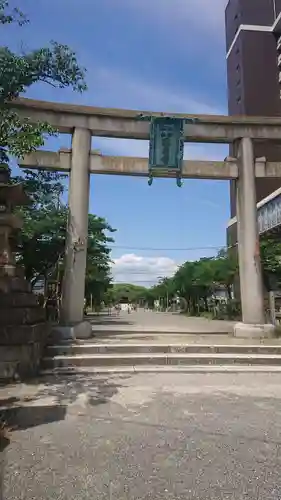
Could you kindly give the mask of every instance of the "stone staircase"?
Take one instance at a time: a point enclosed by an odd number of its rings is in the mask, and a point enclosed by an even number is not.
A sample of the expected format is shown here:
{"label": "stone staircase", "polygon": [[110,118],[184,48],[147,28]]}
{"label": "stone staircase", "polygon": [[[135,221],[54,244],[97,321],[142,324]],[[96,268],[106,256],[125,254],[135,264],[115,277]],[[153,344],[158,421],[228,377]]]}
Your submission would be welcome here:
{"label": "stone staircase", "polygon": [[237,344],[213,345],[211,342],[207,344],[188,343],[184,342],[179,344],[146,342],[142,343],[107,342],[95,343],[83,342],[70,344],[52,345],[47,347],[42,363],[41,374],[68,374],[81,372],[86,373],[101,373],[114,372],[118,373],[165,372],[181,371],[186,372],[212,372],[216,371],[241,372],[254,371],[281,372],[281,345],[269,345],[257,344],[253,345]]}

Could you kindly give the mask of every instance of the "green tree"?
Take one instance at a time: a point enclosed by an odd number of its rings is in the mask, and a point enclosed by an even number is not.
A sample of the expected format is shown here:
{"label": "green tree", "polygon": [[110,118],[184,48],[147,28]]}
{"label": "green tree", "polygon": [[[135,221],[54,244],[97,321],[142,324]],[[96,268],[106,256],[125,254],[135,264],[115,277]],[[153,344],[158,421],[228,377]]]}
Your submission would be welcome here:
{"label": "green tree", "polygon": [[210,267],[209,259],[202,259],[199,261],[191,262],[187,261],[177,271],[174,278],[178,292],[185,300],[188,307],[188,311],[192,314],[198,314],[199,310],[199,303],[201,299],[206,301],[206,299],[210,291],[211,284]]}
{"label": "green tree", "polygon": [[[62,196],[65,190],[63,182],[64,176],[44,171],[33,171],[25,170],[21,176],[15,178],[14,182],[22,182],[25,190],[31,201],[28,206],[19,208],[19,212],[24,222],[22,231],[18,234],[17,243],[17,257],[19,264],[24,265],[26,278],[34,285],[40,276],[47,277],[53,273],[58,261],[64,257],[67,221],[67,207],[62,201]],[[89,297],[92,293],[95,303],[98,303],[110,284],[111,279],[110,268],[110,250],[107,245],[114,240],[109,236],[114,231],[108,223],[102,218],[89,214],[88,229],[88,246],[86,280],[86,296]]]}
{"label": "green tree", "polygon": [[200,260],[192,262],[187,261],[180,267],[173,278],[177,292],[185,299],[188,305],[188,309],[191,314],[198,314],[201,308],[208,310],[208,299],[217,287],[223,287],[227,292],[230,299],[231,297],[231,290],[237,271],[237,260],[234,255],[225,250],[221,250],[216,257],[208,258],[201,258]]}
{"label": "green tree", "polygon": [[114,239],[109,235],[115,231],[105,219],[89,214],[88,227],[88,242],[87,265],[86,272],[85,295],[88,304],[91,298],[94,305],[100,305],[101,301],[104,300],[106,292],[108,291],[111,286],[111,265],[110,253],[111,251],[107,244],[114,242]]}
{"label": "green tree", "polygon": [[152,287],[151,291],[153,299],[153,301],[156,300],[160,300],[161,304],[165,307],[163,308],[168,308],[170,300],[175,296],[176,290],[174,279],[166,277],[164,277],[159,279],[159,281],[156,285]]}
{"label": "green tree", "polygon": [[114,283],[110,292],[110,299],[113,303],[117,303],[123,300],[127,300],[133,303],[138,303],[142,301],[142,299],[146,300],[147,295],[150,290],[142,286],[126,283],[116,283],[115,285]]}
{"label": "green tree", "polygon": [[40,275],[47,276],[53,269],[59,257],[64,251],[65,235],[67,215],[66,207],[61,202],[61,197],[64,191],[63,176],[58,173],[52,173],[44,171],[34,171],[24,170],[22,175],[13,178],[13,182],[19,182],[23,184],[24,189],[30,200],[30,204],[24,207],[20,207],[18,211],[23,220],[23,227],[17,238],[18,263],[24,266],[26,278],[34,284]]}
{"label": "green tree", "polygon": [[[46,135],[55,134],[55,130],[47,123],[33,123],[27,118],[21,117],[11,106],[12,101],[25,92],[31,86],[36,83],[42,82],[58,88],[72,87],[76,91],[81,92],[86,90],[85,75],[85,69],[79,67],[75,54],[68,46],[51,41],[49,46],[37,49],[29,52],[18,54],[13,52],[7,47],[0,47],[0,163],[9,163],[9,155],[21,157],[43,145]],[[9,9],[9,1],[0,0],[0,25],[17,23],[21,26],[28,22],[23,13],[16,9]]]}
{"label": "green tree", "polygon": [[281,282],[281,243],[280,236],[276,235],[266,236],[266,235],[261,238],[260,242],[261,264],[262,264],[263,278],[265,286],[269,290],[271,290],[280,288]]}
{"label": "green tree", "polygon": [[[57,88],[72,87],[74,91],[82,92],[86,90],[85,69],[79,66],[74,52],[67,46],[51,41],[49,46],[28,52],[14,53],[7,47],[0,47],[0,163],[8,164],[10,155],[21,157],[43,145],[46,136],[57,132],[47,123],[34,123],[18,114],[12,106],[12,102],[26,91],[32,84],[45,83]],[[31,199],[31,205],[19,209],[24,221],[23,230],[17,237],[18,262],[24,265],[27,279],[35,283],[39,276],[47,276],[52,273],[57,262],[64,255],[67,215],[67,207],[60,201],[64,190],[63,177],[57,173],[25,171],[23,175],[15,178],[13,182],[23,182],[25,190]],[[114,231],[105,220],[89,214],[88,254],[87,267],[86,293],[93,294],[98,302],[110,282],[110,251],[107,244],[113,240],[106,234]],[[10,8],[8,1],[0,0],[0,24],[4,25],[16,23],[20,26],[29,22],[20,10]]]}
{"label": "green tree", "polygon": [[238,261],[237,254],[231,250],[222,249],[219,252],[214,262],[215,266],[214,281],[220,285],[224,287],[227,292],[229,300],[232,296],[231,293],[233,284],[238,273]]}

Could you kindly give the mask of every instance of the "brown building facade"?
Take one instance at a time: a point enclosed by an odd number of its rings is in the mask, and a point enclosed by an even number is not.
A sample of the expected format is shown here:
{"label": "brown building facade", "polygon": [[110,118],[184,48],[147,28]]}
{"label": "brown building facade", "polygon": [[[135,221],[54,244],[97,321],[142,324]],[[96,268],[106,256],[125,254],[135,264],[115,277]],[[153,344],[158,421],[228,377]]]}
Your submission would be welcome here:
{"label": "brown building facade", "polygon": [[[278,68],[278,52],[277,43],[281,33],[281,0],[229,0],[225,13],[228,93],[228,105],[229,115],[281,116],[281,101],[280,97],[281,81],[279,74],[281,70],[281,61]],[[255,157],[265,156],[269,160],[274,161],[281,160],[281,145],[262,143],[255,145]],[[257,179],[257,201],[261,200],[280,187],[281,179]],[[230,192],[231,217],[235,217],[236,211],[235,181],[230,182]]]}

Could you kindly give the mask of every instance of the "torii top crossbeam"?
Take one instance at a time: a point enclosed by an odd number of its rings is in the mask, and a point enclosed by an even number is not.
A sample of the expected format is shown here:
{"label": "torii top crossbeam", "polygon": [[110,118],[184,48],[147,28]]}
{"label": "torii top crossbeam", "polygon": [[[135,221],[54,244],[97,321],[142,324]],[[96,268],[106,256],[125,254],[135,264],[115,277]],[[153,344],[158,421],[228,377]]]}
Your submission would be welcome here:
{"label": "torii top crossbeam", "polygon": [[187,142],[230,143],[242,137],[248,137],[254,140],[281,140],[281,117],[256,117],[234,116],[199,115],[160,113],[148,111],[129,110],[104,108],[34,100],[25,98],[21,98],[11,104],[21,115],[30,117],[33,121],[45,121],[56,128],[61,133],[72,133],[74,128],[84,128],[89,130],[93,136],[98,136],[149,140],[149,122],[139,120],[140,116],[168,116],[188,119],[184,131],[184,137]]}

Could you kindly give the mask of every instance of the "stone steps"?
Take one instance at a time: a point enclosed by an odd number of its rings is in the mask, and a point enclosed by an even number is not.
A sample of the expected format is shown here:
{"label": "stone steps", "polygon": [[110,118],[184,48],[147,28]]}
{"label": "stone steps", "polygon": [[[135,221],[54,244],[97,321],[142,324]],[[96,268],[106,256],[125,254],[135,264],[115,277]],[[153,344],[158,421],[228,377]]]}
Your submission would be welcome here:
{"label": "stone steps", "polygon": [[245,365],[199,365],[195,366],[181,365],[152,366],[148,365],[130,366],[117,366],[111,367],[107,366],[89,367],[73,367],[46,369],[41,371],[41,376],[48,375],[69,375],[84,374],[88,375],[103,374],[115,374],[138,373],[173,373],[177,372],[186,373],[281,373],[281,366],[269,365],[253,365],[249,366]]}
{"label": "stone steps", "polygon": [[46,357],[51,357],[59,355],[74,355],[97,354],[110,354],[157,353],[161,354],[170,353],[216,353],[225,354],[229,353],[238,354],[281,354],[281,345],[268,345],[256,344],[252,345],[234,344],[219,344],[215,345],[209,344],[191,344],[175,343],[171,344],[159,343],[155,344],[146,342],[147,343],[89,343],[52,345],[47,347],[46,352]]}
{"label": "stone steps", "polygon": [[105,326],[104,327],[92,325],[93,327],[93,333],[95,337],[100,338],[104,337],[105,338],[112,336],[127,336],[131,337],[133,335],[147,336],[151,336],[160,335],[165,337],[173,335],[181,335],[185,336],[192,335],[208,336],[210,339],[213,336],[223,336],[232,334],[232,330],[228,329],[225,329],[221,331],[210,331],[204,328],[199,329],[195,331],[191,330],[187,331],[186,329],[173,328],[169,328],[161,329],[162,328],[135,327],[133,331],[129,329],[119,328],[110,329]]}
{"label": "stone steps", "polygon": [[42,361],[42,373],[66,373],[87,372],[91,373],[114,372],[119,373],[124,372],[183,371],[213,371],[219,369],[229,371],[254,370],[262,368],[266,371],[281,371],[281,346],[269,345],[218,345],[178,344],[89,344],[78,344],[49,346]]}

